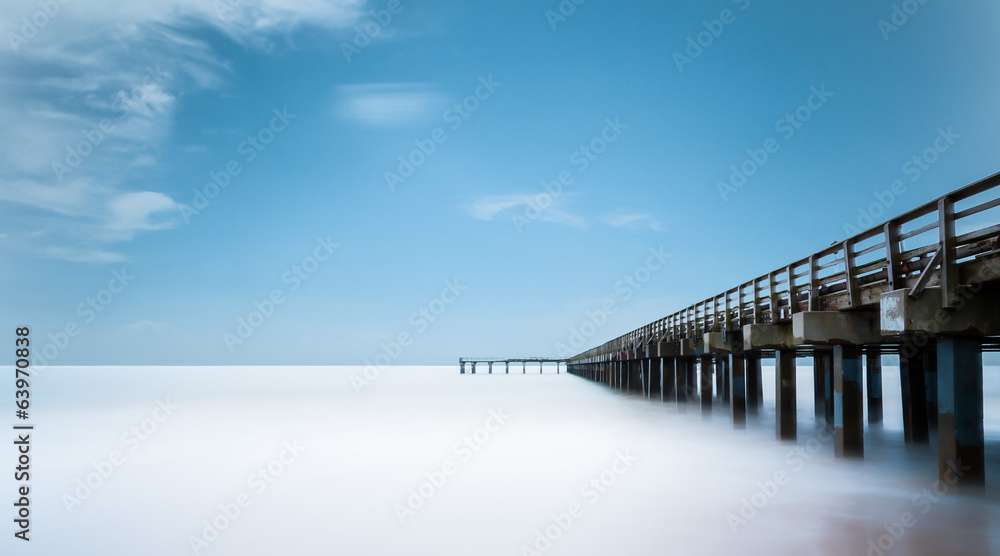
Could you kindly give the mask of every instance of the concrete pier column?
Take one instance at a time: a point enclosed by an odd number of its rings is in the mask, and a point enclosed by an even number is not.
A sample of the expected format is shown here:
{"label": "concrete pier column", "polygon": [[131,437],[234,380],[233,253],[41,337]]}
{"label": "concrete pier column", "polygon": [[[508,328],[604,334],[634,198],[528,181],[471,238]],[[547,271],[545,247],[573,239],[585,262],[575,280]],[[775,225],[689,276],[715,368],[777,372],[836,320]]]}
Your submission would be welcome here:
{"label": "concrete pier column", "polygon": [[796,360],[795,351],[791,349],[777,349],[775,353],[776,393],[776,419],[777,437],[781,440],[795,440],[797,435],[796,378]]}
{"label": "concrete pier column", "polygon": [[488,362],[489,370],[489,374],[492,374],[492,367],[493,363],[491,361],[489,364]]}
{"label": "concrete pier column", "polygon": [[526,362],[524,361],[522,361],[522,368],[523,374],[526,374]]}
{"label": "concrete pier column", "polygon": [[700,391],[702,412],[710,415],[712,407],[713,387],[712,383],[713,363],[713,357],[710,355],[701,355],[700,362],[701,367],[700,371],[701,375],[700,380]]}
{"label": "concrete pier column", "polygon": [[476,374],[476,363],[474,362],[472,363],[471,372],[472,374]]}
{"label": "concrete pier column", "polygon": [[687,378],[686,382],[687,388],[687,399],[693,400],[697,397],[699,390],[700,378],[698,370],[698,357],[692,357],[687,360],[688,365],[687,370]]}
{"label": "concrete pier column", "polygon": [[663,373],[662,368],[662,359],[658,358],[652,358],[648,360],[649,364],[650,385],[650,398],[653,399],[659,398],[662,402],[663,397],[662,388],[662,377]]}
{"label": "concrete pier column", "polygon": [[689,399],[687,381],[688,376],[689,358],[676,357],[674,361],[675,377],[676,381],[675,386],[676,400],[680,403],[686,402]]}
{"label": "concrete pier column", "polygon": [[735,428],[744,428],[746,425],[746,392],[745,369],[745,356],[736,354],[730,354],[728,358],[729,360],[729,373],[730,379],[729,390],[731,394],[730,405],[733,424]]}
{"label": "concrete pier column", "polygon": [[662,401],[676,401],[677,397],[675,363],[676,358],[672,357],[667,357],[662,359],[662,373],[661,384],[663,395]]}
{"label": "concrete pier column", "polygon": [[814,411],[816,419],[825,419],[826,413],[826,400],[827,396],[826,385],[826,358],[830,356],[828,352],[816,350],[813,355],[814,402]]}
{"label": "concrete pier column", "polygon": [[505,374],[509,374],[509,361],[508,361],[506,362],[505,363]]}
{"label": "concrete pier column", "polygon": [[542,374],[543,370],[543,362],[540,361],[539,364],[540,374]]}
{"label": "concrete pier column", "polygon": [[949,484],[985,486],[985,476],[982,341],[978,338],[948,338],[939,338],[937,347],[939,470],[939,478]]}
{"label": "concrete pier column", "polygon": [[715,395],[719,398],[720,404],[725,388],[723,385],[724,376],[722,358],[718,357],[714,359]]}
{"label": "concrete pier column", "polygon": [[925,385],[927,412],[928,428],[931,430],[937,430],[938,426],[938,417],[939,411],[938,402],[937,345],[933,343],[927,346],[928,354],[927,365],[925,368]]}
{"label": "concrete pier column", "polygon": [[761,360],[760,353],[755,351],[749,351],[744,353],[744,362],[746,377],[746,385],[747,411],[749,415],[757,416],[758,412],[758,408],[762,406],[762,379]]}
{"label": "concrete pier column", "polygon": [[460,364],[460,374],[466,374],[465,368],[465,364],[464,362]]}
{"label": "concrete pier column", "polygon": [[908,444],[925,444],[929,442],[929,431],[928,427],[925,376],[925,372],[930,355],[929,351],[923,348],[918,348],[908,343],[903,346],[900,355],[900,378],[904,432],[904,441]]}
{"label": "concrete pier column", "polygon": [[882,368],[881,353],[877,347],[869,347],[866,351],[866,382],[868,413],[868,421],[869,425],[880,424],[883,420],[882,381]]}
{"label": "concrete pier column", "polygon": [[720,357],[723,379],[722,383],[723,387],[721,396],[723,405],[728,406],[730,402],[731,394],[731,377],[730,379],[731,368],[730,361],[728,356]]}
{"label": "concrete pier column", "polygon": [[841,458],[850,457],[863,457],[864,453],[863,391],[862,386],[862,347],[854,345],[847,345],[834,347],[833,365],[835,382],[834,403],[834,427],[835,457]]}

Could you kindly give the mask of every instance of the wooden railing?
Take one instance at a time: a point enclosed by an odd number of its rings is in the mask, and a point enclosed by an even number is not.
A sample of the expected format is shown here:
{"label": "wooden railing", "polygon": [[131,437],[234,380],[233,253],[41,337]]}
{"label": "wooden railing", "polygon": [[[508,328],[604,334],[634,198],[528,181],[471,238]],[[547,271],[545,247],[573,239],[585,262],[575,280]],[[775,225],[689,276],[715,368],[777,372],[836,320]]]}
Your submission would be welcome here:
{"label": "wooden railing", "polygon": [[940,286],[942,308],[952,307],[958,300],[960,264],[982,254],[997,252],[1000,241],[1000,210],[992,210],[1000,207],[1000,177],[999,173],[946,195],[820,251],[644,326],[579,355],[575,359],[640,347],[652,343],[699,336],[705,332],[735,330],[743,325],[789,321],[794,312],[857,309],[877,305],[881,292],[909,288],[912,295],[919,296],[929,284]]}

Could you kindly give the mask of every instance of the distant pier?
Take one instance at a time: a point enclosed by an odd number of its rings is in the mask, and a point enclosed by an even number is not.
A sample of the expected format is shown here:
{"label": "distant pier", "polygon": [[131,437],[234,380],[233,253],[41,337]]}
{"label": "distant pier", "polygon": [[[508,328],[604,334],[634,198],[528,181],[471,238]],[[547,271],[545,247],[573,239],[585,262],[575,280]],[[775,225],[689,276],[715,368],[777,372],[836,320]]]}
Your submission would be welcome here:
{"label": "distant pier", "polygon": [[[986,485],[982,353],[1000,347],[1000,173],[939,198],[891,220],[575,356],[568,363],[568,372],[619,390],[635,392],[673,404],[697,400],[705,412],[711,411],[714,398],[728,407],[734,427],[746,427],[747,413],[755,414],[762,403],[761,359],[773,358],[775,367],[776,435],[780,440],[796,441],[796,357],[813,357],[816,415],[833,433],[836,458],[864,458],[864,403],[868,404],[868,424],[882,422],[882,354],[899,354],[905,443],[925,445],[936,432],[939,448],[939,478],[974,486]],[[867,381],[867,399],[863,398],[863,380]]]}
{"label": "distant pier", "polygon": [[488,364],[489,374],[493,374],[493,365],[503,363],[505,367],[505,374],[509,374],[511,363],[520,363],[522,366],[522,374],[527,374],[527,363],[538,364],[539,372],[543,373],[543,365],[546,363],[556,363],[557,374],[560,374],[560,365],[569,363],[567,359],[540,357],[516,358],[488,357],[484,358],[460,358],[460,374],[466,374],[467,364],[472,375],[476,373],[476,364]]}

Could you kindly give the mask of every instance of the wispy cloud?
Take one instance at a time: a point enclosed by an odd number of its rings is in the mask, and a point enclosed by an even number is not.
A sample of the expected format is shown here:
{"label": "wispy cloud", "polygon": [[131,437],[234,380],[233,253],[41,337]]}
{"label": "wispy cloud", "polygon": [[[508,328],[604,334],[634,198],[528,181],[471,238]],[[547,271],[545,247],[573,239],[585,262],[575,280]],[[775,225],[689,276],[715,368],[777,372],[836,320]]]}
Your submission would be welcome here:
{"label": "wispy cloud", "polygon": [[490,221],[497,217],[510,218],[516,215],[532,220],[547,222],[578,228],[586,228],[587,222],[584,218],[568,211],[563,206],[569,195],[564,195],[553,201],[551,205],[540,209],[533,201],[539,194],[535,194],[514,194],[498,196],[486,196],[478,199],[466,207],[466,212],[475,219],[485,221]]}
{"label": "wispy cloud", "polygon": [[661,223],[654,219],[652,215],[640,213],[617,213],[603,217],[603,222],[610,226],[631,229],[649,229],[655,231],[665,231],[665,227]]}
{"label": "wispy cloud", "polygon": [[174,225],[167,216],[175,202],[147,179],[160,161],[161,147],[171,138],[178,99],[193,91],[220,87],[230,73],[229,64],[207,42],[195,36],[194,30],[214,27],[238,43],[251,48],[271,49],[274,36],[304,25],[346,29],[362,16],[365,0],[167,0],[156,2],[122,2],[118,0],[89,0],[85,3],[57,3],[60,11],[46,20],[46,26],[23,34],[24,21],[40,8],[36,2],[6,8],[0,16],[0,106],[0,198],[0,211],[18,205],[19,232],[12,232],[11,242],[42,256],[82,262],[119,262],[125,256],[103,247],[102,243],[127,241],[139,232],[162,230]]}
{"label": "wispy cloud", "polygon": [[406,124],[422,120],[436,107],[444,103],[444,98],[428,84],[414,83],[389,83],[387,84],[365,84],[341,86],[338,90],[338,111],[341,117],[369,126],[382,127]]}

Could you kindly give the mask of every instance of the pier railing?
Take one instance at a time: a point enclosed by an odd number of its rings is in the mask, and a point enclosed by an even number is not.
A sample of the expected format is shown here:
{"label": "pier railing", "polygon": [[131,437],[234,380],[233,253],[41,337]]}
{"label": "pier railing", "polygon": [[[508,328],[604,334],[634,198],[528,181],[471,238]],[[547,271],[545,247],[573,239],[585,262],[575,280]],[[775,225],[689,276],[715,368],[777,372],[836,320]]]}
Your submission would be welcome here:
{"label": "pier railing", "polygon": [[1000,177],[999,173],[948,194],[838,243],[639,328],[573,358],[582,359],[605,353],[638,348],[652,343],[697,337],[705,333],[737,330],[744,325],[788,322],[793,313],[804,311],[834,311],[876,307],[882,293],[909,287],[912,296],[920,296],[929,285],[940,287],[942,309],[956,304],[963,274],[976,271],[976,258],[988,253],[997,254],[1000,243]]}

